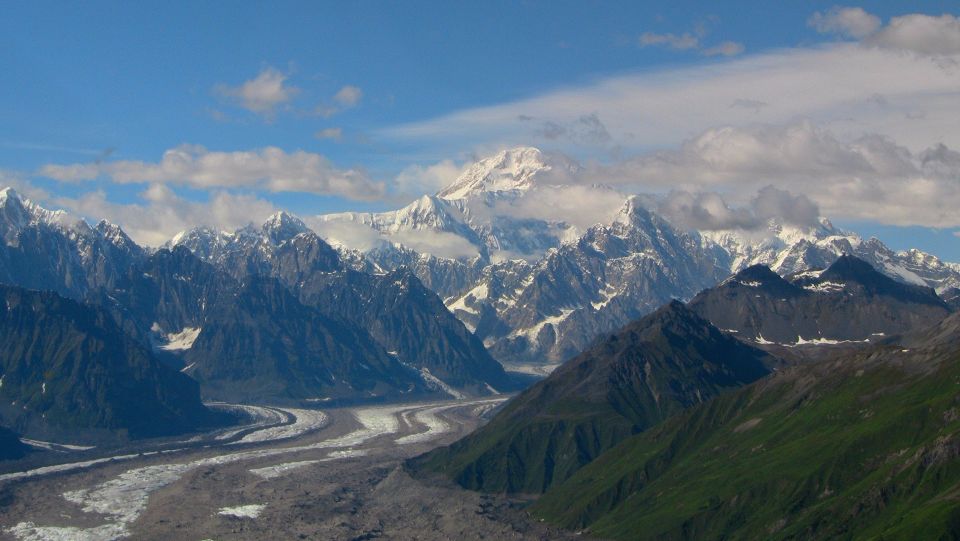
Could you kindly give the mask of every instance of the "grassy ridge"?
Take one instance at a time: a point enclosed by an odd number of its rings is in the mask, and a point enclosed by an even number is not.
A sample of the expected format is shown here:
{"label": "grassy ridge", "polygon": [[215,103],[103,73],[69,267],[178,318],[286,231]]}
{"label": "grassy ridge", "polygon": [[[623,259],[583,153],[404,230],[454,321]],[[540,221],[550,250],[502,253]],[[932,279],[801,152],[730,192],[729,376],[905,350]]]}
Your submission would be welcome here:
{"label": "grassy ridge", "polygon": [[631,437],[547,492],[535,505],[534,513],[572,528],[588,527],[596,536],[625,539],[954,539],[960,529],[960,356],[954,348],[904,351],[894,348],[786,371],[697,407],[647,432]]}
{"label": "grassy ridge", "polygon": [[676,301],[608,337],[511,401],[488,425],[448,447],[438,449],[408,462],[412,469],[445,474],[471,490],[541,493],[562,481],[624,439],[691,406],[755,380],[769,373],[763,363],[767,355],[724,334]]}

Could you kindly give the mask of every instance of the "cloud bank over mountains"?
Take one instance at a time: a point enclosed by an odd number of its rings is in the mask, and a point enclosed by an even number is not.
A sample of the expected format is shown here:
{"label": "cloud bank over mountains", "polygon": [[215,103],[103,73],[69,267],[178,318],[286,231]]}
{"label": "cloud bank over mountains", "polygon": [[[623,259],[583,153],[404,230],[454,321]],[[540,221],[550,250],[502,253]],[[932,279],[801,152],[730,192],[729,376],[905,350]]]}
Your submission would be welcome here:
{"label": "cloud bank over mountains", "polygon": [[[953,15],[907,14],[885,20],[861,8],[839,6],[812,14],[805,23],[834,42],[746,54],[735,41],[717,55],[727,58],[639,73],[617,75],[504,103],[453,111],[442,116],[384,128],[371,135],[378,144],[430,149],[415,161],[386,174],[337,165],[326,155],[306,150],[267,147],[227,151],[186,144],[167,149],[157,160],[105,159],[44,165],[33,176],[66,184],[91,184],[92,190],[76,197],[55,197],[32,185],[27,175],[15,175],[19,189],[83,215],[104,216],[125,226],[140,243],[157,244],[183,227],[197,223],[231,229],[274,212],[273,193],[305,193],[398,206],[417,197],[441,191],[478,160],[500,149],[533,144],[574,167],[559,167],[538,177],[537,195],[486,209],[532,220],[564,216],[579,228],[607,220],[628,193],[657,194],[661,213],[695,229],[750,228],[774,216],[800,224],[815,222],[819,215],[899,226],[960,228],[960,81],[960,19]],[[265,67],[254,77],[239,84],[220,84],[212,91],[218,98],[269,122],[310,97],[291,71]],[[636,47],[656,47],[708,56],[728,42],[708,41],[706,26],[696,25],[685,33],[640,33]],[[297,114],[326,118],[360,106],[366,97],[359,86],[339,84]],[[142,185],[138,202],[113,202],[103,187],[110,184]],[[314,141],[343,142],[345,129],[330,126],[315,131]],[[206,202],[183,196],[179,188],[207,192]],[[465,246],[449,246],[452,252],[465,253]]]}

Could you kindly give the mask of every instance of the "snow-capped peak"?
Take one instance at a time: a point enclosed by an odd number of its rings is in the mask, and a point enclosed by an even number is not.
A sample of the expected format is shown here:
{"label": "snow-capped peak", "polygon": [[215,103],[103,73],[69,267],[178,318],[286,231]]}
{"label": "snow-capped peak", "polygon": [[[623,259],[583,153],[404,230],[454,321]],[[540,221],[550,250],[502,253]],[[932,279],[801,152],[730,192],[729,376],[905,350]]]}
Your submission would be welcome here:
{"label": "snow-capped peak", "polygon": [[437,196],[444,199],[452,200],[463,199],[486,192],[525,192],[534,186],[536,176],[552,169],[545,156],[539,149],[531,147],[520,147],[506,150],[476,162],[460,175],[456,181],[439,192]]}
{"label": "snow-capped peak", "polygon": [[303,233],[310,230],[301,219],[284,211],[278,211],[269,217],[264,223],[262,227],[263,232],[274,242],[279,242],[292,238],[301,233]]}
{"label": "snow-capped peak", "polygon": [[85,222],[74,217],[62,210],[50,211],[23,197],[10,186],[0,190],[0,233],[8,245],[17,243],[16,239],[22,228],[32,225],[44,224],[66,230],[74,229],[82,233],[89,229]]}

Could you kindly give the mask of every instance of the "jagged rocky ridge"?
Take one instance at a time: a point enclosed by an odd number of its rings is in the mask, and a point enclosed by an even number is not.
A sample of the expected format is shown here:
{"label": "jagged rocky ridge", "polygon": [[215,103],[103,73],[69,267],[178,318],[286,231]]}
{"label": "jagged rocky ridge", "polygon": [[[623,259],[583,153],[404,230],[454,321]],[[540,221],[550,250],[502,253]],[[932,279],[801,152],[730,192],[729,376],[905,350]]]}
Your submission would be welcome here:
{"label": "jagged rocky ridge", "polygon": [[[346,268],[339,254],[295,217],[280,212],[260,227],[249,226],[229,235],[205,229],[194,230],[165,249],[142,250],[117,227],[103,222],[93,229],[63,213],[48,212],[7,189],[0,204],[0,229],[7,242],[0,247],[0,282],[53,291],[107,310],[126,334],[179,370],[198,360],[189,353],[196,342],[211,359],[186,370],[210,385],[210,395],[268,399],[287,400],[294,398],[384,398],[401,392],[410,397],[492,393],[510,388],[511,382],[478,340],[409,271],[375,276]],[[289,324],[290,337],[304,348],[275,348],[276,341],[248,341],[246,354],[267,365],[282,366],[294,355],[306,355],[302,368],[313,367],[317,371],[249,373],[262,386],[236,380],[242,369],[230,370],[233,337],[223,335],[226,329],[253,334],[249,319],[240,322],[231,310],[252,307],[272,309],[288,306],[285,302],[257,304],[263,278],[274,278],[301,305],[293,312],[318,324],[316,329]],[[305,385],[296,378],[308,378],[312,382],[338,376],[356,378],[331,386]],[[270,321],[270,313],[255,311],[262,323]],[[294,317],[282,310],[273,315],[279,320]],[[339,303],[324,305],[322,299],[337,296]],[[225,370],[221,376],[209,373],[211,366]],[[272,382],[262,381],[268,373],[279,378]],[[377,303],[361,296],[376,293]],[[402,317],[410,320],[408,327],[398,323]],[[347,389],[355,389],[355,396],[346,397]],[[214,381],[231,384],[213,388]],[[449,376],[455,381],[448,385],[442,378]],[[391,287],[398,280],[408,287]],[[367,371],[362,366],[384,368]]]}
{"label": "jagged rocky ridge", "polygon": [[879,341],[939,322],[951,312],[950,308],[931,288],[898,282],[876,271],[870,264],[853,256],[845,255],[837,259],[826,269],[804,271],[784,278],[762,265],[754,265],[739,272],[715,287],[703,291],[690,301],[689,308],[722,329],[736,333],[739,338],[762,344],[800,345]]}
{"label": "jagged rocky ridge", "polygon": [[[569,181],[577,173],[577,165],[531,148],[516,148],[482,159],[436,195],[427,195],[392,213],[347,213],[319,216],[313,222],[318,231],[359,267],[383,269],[408,268],[444,299],[447,306],[483,341],[499,360],[518,370],[529,364],[559,363],[584,348],[596,335],[613,330],[673,298],[687,299],[731,274],[759,263],[784,276],[812,268],[825,268],[843,254],[854,255],[901,282],[933,288],[942,294],[960,286],[960,267],[919,251],[893,252],[877,239],[866,240],[835,228],[824,218],[814,227],[770,222],[768,231],[686,231],[654,212],[655,198],[622,196],[623,204],[599,225],[575,224],[563,219],[520,217],[525,204],[582,197],[581,186]],[[596,186],[592,194],[616,200],[616,191]]]}

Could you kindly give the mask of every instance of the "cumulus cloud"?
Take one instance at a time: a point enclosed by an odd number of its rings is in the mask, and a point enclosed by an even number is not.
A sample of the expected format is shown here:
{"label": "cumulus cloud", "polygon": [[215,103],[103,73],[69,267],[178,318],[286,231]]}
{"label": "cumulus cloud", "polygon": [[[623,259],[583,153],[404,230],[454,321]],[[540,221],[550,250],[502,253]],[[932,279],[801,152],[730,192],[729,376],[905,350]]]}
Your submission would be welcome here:
{"label": "cumulus cloud", "polygon": [[[764,125],[741,128],[726,127],[709,130],[683,143],[678,149],[658,152],[606,165],[595,165],[584,172],[588,179],[619,185],[629,191],[683,190],[691,193],[722,190],[736,200],[744,200],[748,194],[761,190],[751,204],[754,217],[780,216],[798,223],[810,222],[818,212],[815,207],[798,200],[784,197],[782,192],[761,189],[766,185],[803,194],[832,217],[870,220],[893,225],[920,225],[934,227],[954,227],[960,225],[960,214],[955,211],[960,203],[960,153],[940,143],[917,154],[887,137],[870,133],[847,142],[807,121],[783,126]],[[727,214],[716,200],[680,198],[675,202],[702,224],[743,220],[749,223],[750,216]]]}
{"label": "cumulus cloud", "polygon": [[67,165],[49,164],[40,168],[39,175],[67,182],[86,181],[106,177],[117,183],[165,183],[182,184],[200,188],[257,188],[277,192],[306,192],[325,195],[339,195],[354,199],[367,200],[382,196],[383,184],[372,181],[364,171],[355,169],[338,169],[324,156],[299,150],[289,153],[275,147],[246,151],[224,152],[209,151],[202,146],[184,145],[166,151],[159,162],[121,161],[77,163]]}
{"label": "cumulus cloud", "polygon": [[904,50],[926,55],[952,55],[960,53],[960,19],[950,14],[935,16],[923,14],[909,14],[891,18],[887,25],[883,25],[880,18],[858,7],[846,7],[836,6],[825,12],[815,12],[808,21],[809,25],[818,31],[861,40],[864,44],[884,48]]}
{"label": "cumulus cloud", "polygon": [[808,20],[808,25],[820,32],[840,35],[860,39],[876,32],[881,26],[880,18],[867,12],[859,7],[849,7],[835,6],[825,12],[815,12]]}
{"label": "cumulus cloud", "polygon": [[141,201],[133,204],[117,203],[109,200],[105,192],[99,190],[86,193],[76,198],[64,197],[50,198],[44,203],[67,209],[75,214],[88,217],[92,220],[106,219],[121,226],[136,242],[149,246],[159,246],[180,231],[200,225],[227,230],[232,230],[252,222],[260,223],[277,210],[271,203],[248,194],[233,194],[222,190],[211,193],[207,201],[191,201],[180,196],[163,184],[152,184],[140,194]]}
{"label": "cumulus cloud", "polygon": [[730,205],[721,194],[714,192],[702,192],[672,191],[664,197],[656,199],[655,208],[659,213],[681,227],[699,230],[764,230],[772,219],[781,224],[803,227],[816,227],[819,223],[819,210],[818,205],[802,194],[796,194],[771,186],[767,186],[760,189],[747,204],[735,207]]}
{"label": "cumulus cloud", "polygon": [[344,107],[353,107],[359,104],[362,98],[363,94],[362,90],[359,87],[351,85],[345,85],[333,96],[333,100],[341,106]]}
{"label": "cumulus cloud", "polygon": [[286,84],[287,75],[271,67],[266,67],[256,77],[237,86],[232,86],[221,84],[214,87],[214,93],[234,101],[243,108],[254,113],[270,118],[274,116],[278,107],[288,103],[300,92],[299,88]]}
{"label": "cumulus cloud", "polygon": [[951,55],[960,53],[960,19],[950,14],[945,14],[938,16],[932,16],[921,14],[912,14],[892,18],[889,23],[878,31],[866,37],[866,43],[883,47],[901,49],[929,55]]}
{"label": "cumulus cloud", "polygon": [[466,239],[453,233],[429,230],[420,230],[416,231],[404,231],[395,233],[388,236],[389,240],[410,248],[418,252],[431,254],[445,259],[458,259],[471,258],[480,254],[478,248]]}
{"label": "cumulus cloud", "polygon": [[338,90],[330,100],[333,103],[323,103],[316,108],[316,113],[325,118],[328,118],[343,111],[357,106],[361,102],[363,95],[362,89],[356,86],[350,85],[345,85]]}
{"label": "cumulus cloud", "polygon": [[48,191],[34,185],[21,174],[15,171],[0,169],[0,188],[11,187],[19,193],[29,199],[37,202],[41,202],[48,199],[51,195]]}
{"label": "cumulus cloud", "polygon": [[315,216],[304,218],[304,222],[323,239],[334,246],[343,246],[362,251],[369,251],[382,245],[387,240],[377,231],[365,224],[348,220],[330,220]]}
{"label": "cumulus cloud", "polygon": [[370,251],[390,243],[406,247],[421,253],[427,253],[441,258],[452,259],[472,258],[479,255],[479,249],[465,238],[453,233],[426,229],[381,233],[363,222],[366,215],[359,215],[362,219],[357,219],[357,215],[347,213],[313,217],[305,219],[305,223],[319,235],[334,246],[342,246],[363,251]]}
{"label": "cumulus cloud", "polygon": [[421,195],[427,193],[435,193],[452,184],[461,174],[465,170],[465,165],[459,165],[451,160],[444,160],[428,166],[414,165],[409,166],[400,172],[395,179],[393,187],[395,192],[402,195]]}
{"label": "cumulus cloud", "polygon": [[[481,220],[487,220],[497,217],[505,217],[517,220],[540,220],[564,222],[577,228],[582,231],[596,224],[609,223],[624,204],[625,194],[611,187],[580,184],[554,183],[547,179],[538,180],[538,185],[517,199],[499,200],[491,207],[484,203],[471,205],[469,209],[472,216]],[[576,182],[575,177],[568,177],[564,179],[554,177],[553,182]]]}

